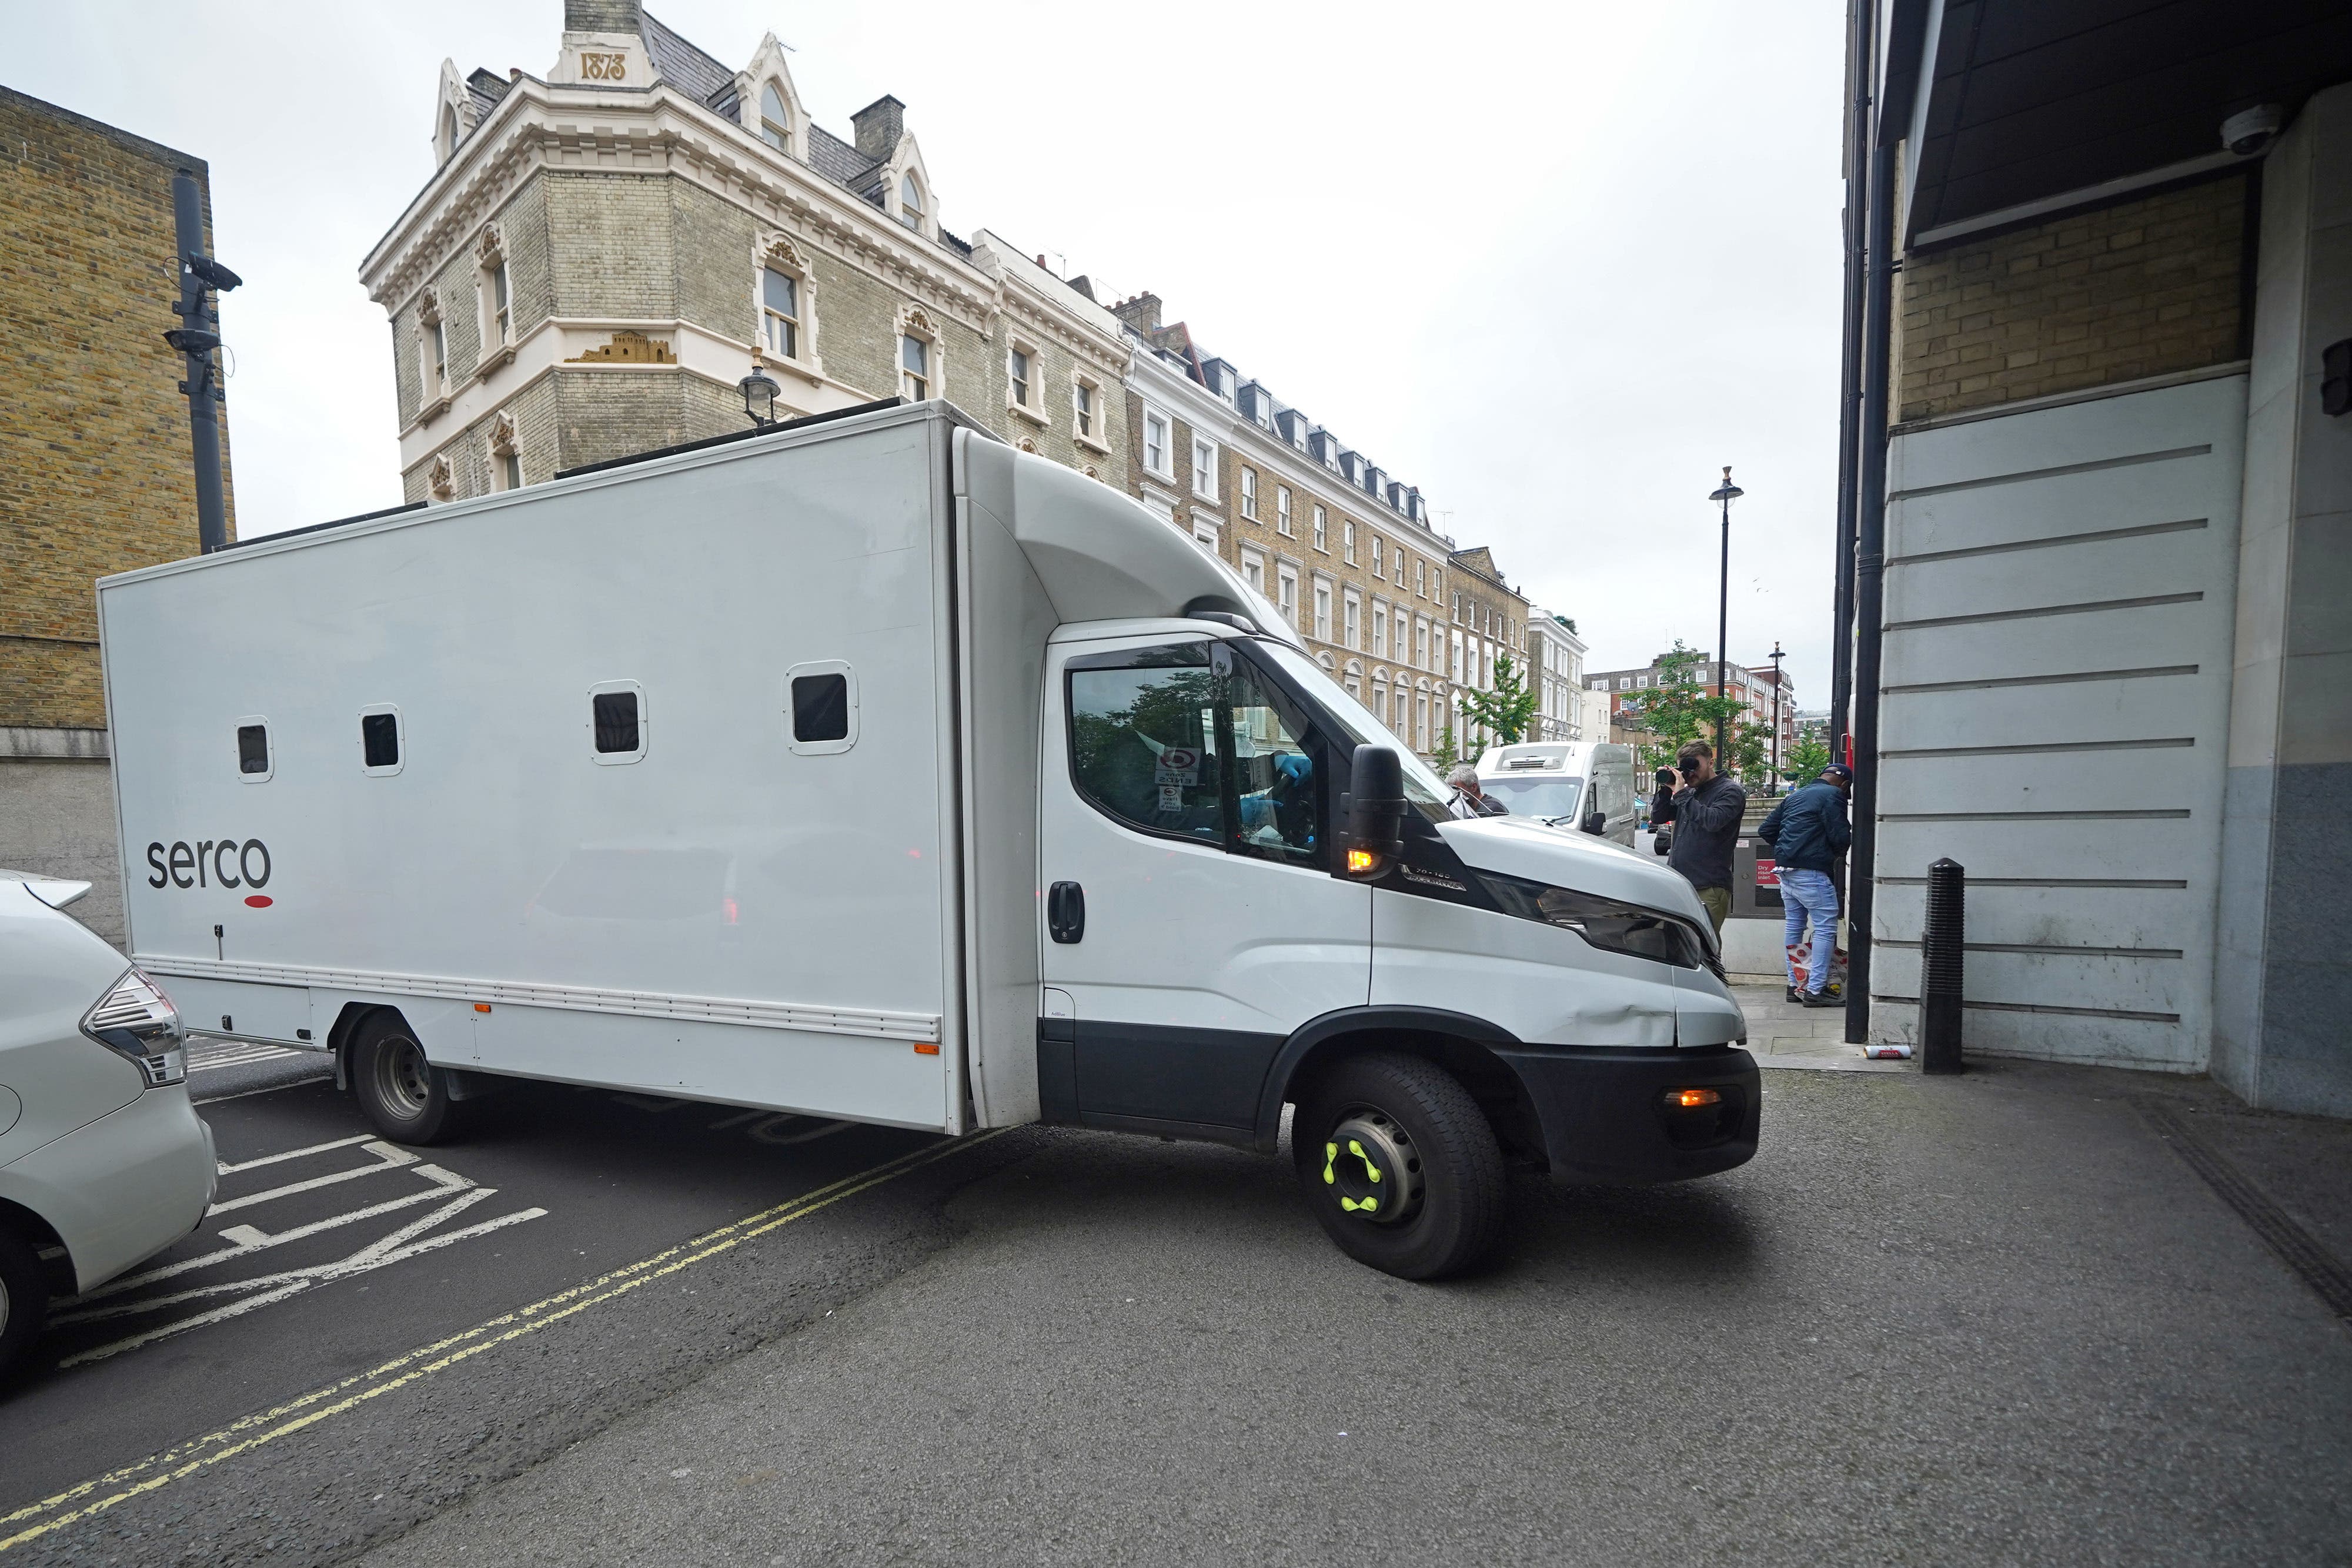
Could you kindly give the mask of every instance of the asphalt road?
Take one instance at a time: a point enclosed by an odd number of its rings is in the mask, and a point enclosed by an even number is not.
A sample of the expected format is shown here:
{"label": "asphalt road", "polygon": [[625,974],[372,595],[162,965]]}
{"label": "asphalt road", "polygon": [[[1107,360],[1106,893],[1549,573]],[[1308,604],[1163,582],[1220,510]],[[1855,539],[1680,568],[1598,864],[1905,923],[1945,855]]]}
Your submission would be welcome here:
{"label": "asphalt road", "polygon": [[[745,1149],[706,1107],[655,1112],[559,1092],[439,1162],[500,1190],[459,1218],[543,1206],[549,1214],[58,1376],[47,1437],[20,1444],[12,1401],[0,1475],[68,1448],[95,1479],[92,1405],[140,1404],[108,1437],[121,1453],[165,1430],[180,1448],[0,1526],[54,1529],[0,1553],[15,1563],[709,1563],[1254,1561],[2341,1563],[2352,1541],[2352,1331],[2173,1150],[2140,1106],[2151,1095],[2328,1245],[2340,1245],[2352,1127],[2246,1113],[2207,1084],[2000,1063],[1961,1080],[1793,1071],[1769,1075],[1765,1154],[1738,1173],[1679,1187],[1566,1192],[1524,1184],[1504,1255],[1473,1280],[1412,1287],[1360,1269],[1327,1246],[1277,1164],[1216,1148],[1034,1130],[956,1146],[901,1138],[902,1162],[830,1206],[665,1253],[714,1211],[814,1186],[825,1139],[770,1153]],[[337,1103],[299,1088],[215,1105],[268,1117],[271,1146],[325,1129]],[[666,1263],[615,1273],[621,1243],[565,1266],[533,1236],[593,1251],[580,1208],[605,1183],[605,1219]],[[222,1422],[299,1385],[319,1396],[237,1427]],[[360,1329],[421,1355],[326,1350]],[[551,1284],[553,1304],[516,1317],[496,1312]],[[124,1369],[171,1378],[164,1402]],[[338,1186],[416,1179],[405,1166]]]}
{"label": "asphalt road", "polygon": [[326,1082],[322,1059],[307,1054],[191,1072],[224,1169],[215,1209],[194,1235],[90,1297],[54,1307],[49,1330],[0,1406],[0,1515],[202,1432],[308,1392],[881,1162],[940,1141],[920,1134],[672,1100],[526,1084],[476,1103],[475,1130],[457,1145],[409,1151],[379,1141],[350,1100]]}

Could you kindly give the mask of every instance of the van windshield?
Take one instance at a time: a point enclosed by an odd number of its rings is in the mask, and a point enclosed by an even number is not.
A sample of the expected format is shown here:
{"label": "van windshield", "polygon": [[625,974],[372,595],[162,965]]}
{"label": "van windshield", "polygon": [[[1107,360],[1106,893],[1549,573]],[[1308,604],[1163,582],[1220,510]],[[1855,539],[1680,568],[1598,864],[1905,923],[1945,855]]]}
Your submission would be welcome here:
{"label": "van windshield", "polygon": [[1566,775],[1480,777],[1480,778],[1481,790],[1504,805],[1512,814],[1544,819],[1570,818],[1575,816],[1583,779]]}
{"label": "van windshield", "polygon": [[1255,649],[1276,663],[1306,689],[1334,726],[1353,744],[1373,744],[1391,747],[1400,757],[1406,799],[1433,821],[1451,821],[1457,815],[1451,807],[1455,794],[1415,752],[1329,677],[1314,660],[1286,644],[1264,637],[1255,641]]}

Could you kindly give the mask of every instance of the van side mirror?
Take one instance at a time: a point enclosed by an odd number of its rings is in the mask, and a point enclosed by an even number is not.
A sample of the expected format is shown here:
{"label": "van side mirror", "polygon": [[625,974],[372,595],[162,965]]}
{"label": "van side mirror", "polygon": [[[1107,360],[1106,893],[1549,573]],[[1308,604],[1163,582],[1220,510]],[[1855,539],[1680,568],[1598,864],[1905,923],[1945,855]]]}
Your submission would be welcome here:
{"label": "van side mirror", "polygon": [[1340,862],[1334,874],[1349,878],[1370,878],[1385,871],[1389,862],[1402,855],[1402,823],[1406,808],[1401,760],[1391,748],[1371,744],[1360,744],[1352,754],[1349,790],[1343,806]]}
{"label": "van side mirror", "polygon": [[1581,830],[1590,835],[1600,836],[1605,833],[1607,826],[1607,819],[1605,813],[1597,809],[1586,814],[1581,824]]}

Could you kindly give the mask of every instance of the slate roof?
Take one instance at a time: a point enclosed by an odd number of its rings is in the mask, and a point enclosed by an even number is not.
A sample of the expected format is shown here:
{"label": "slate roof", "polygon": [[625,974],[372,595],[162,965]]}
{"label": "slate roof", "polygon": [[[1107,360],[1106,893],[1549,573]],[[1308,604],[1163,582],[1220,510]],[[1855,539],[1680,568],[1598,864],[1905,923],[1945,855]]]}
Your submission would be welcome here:
{"label": "slate roof", "polygon": [[[646,12],[640,10],[641,32],[656,82],[663,82],[732,119],[740,107],[736,86],[737,73]],[[808,126],[807,164],[820,175],[842,186],[878,209],[885,204],[885,162],[868,157],[854,145],[812,123]],[[967,259],[973,253],[971,244],[941,228],[938,232],[940,245]]]}
{"label": "slate roof", "polygon": [[736,73],[646,12],[640,10],[642,37],[656,80],[666,82],[704,104],[714,104],[720,96],[733,97]]}
{"label": "slate roof", "polygon": [[477,126],[486,120],[511,88],[511,80],[485,68],[477,68],[467,78],[466,87],[475,110]]}

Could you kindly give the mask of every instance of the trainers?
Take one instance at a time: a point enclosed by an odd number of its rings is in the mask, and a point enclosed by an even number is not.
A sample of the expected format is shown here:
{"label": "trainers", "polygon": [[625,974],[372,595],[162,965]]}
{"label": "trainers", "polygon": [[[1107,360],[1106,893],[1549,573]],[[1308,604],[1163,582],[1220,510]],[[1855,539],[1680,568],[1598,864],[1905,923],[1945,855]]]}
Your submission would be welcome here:
{"label": "trainers", "polygon": [[1802,1006],[1811,1009],[1843,1007],[1843,998],[1823,991],[1804,993],[1798,998]]}
{"label": "trainers", "polygon": [[1794,985],[1790,985],[1785,989],[1785,999],[1790,1003],[1801,1003],[1802,995]]}

